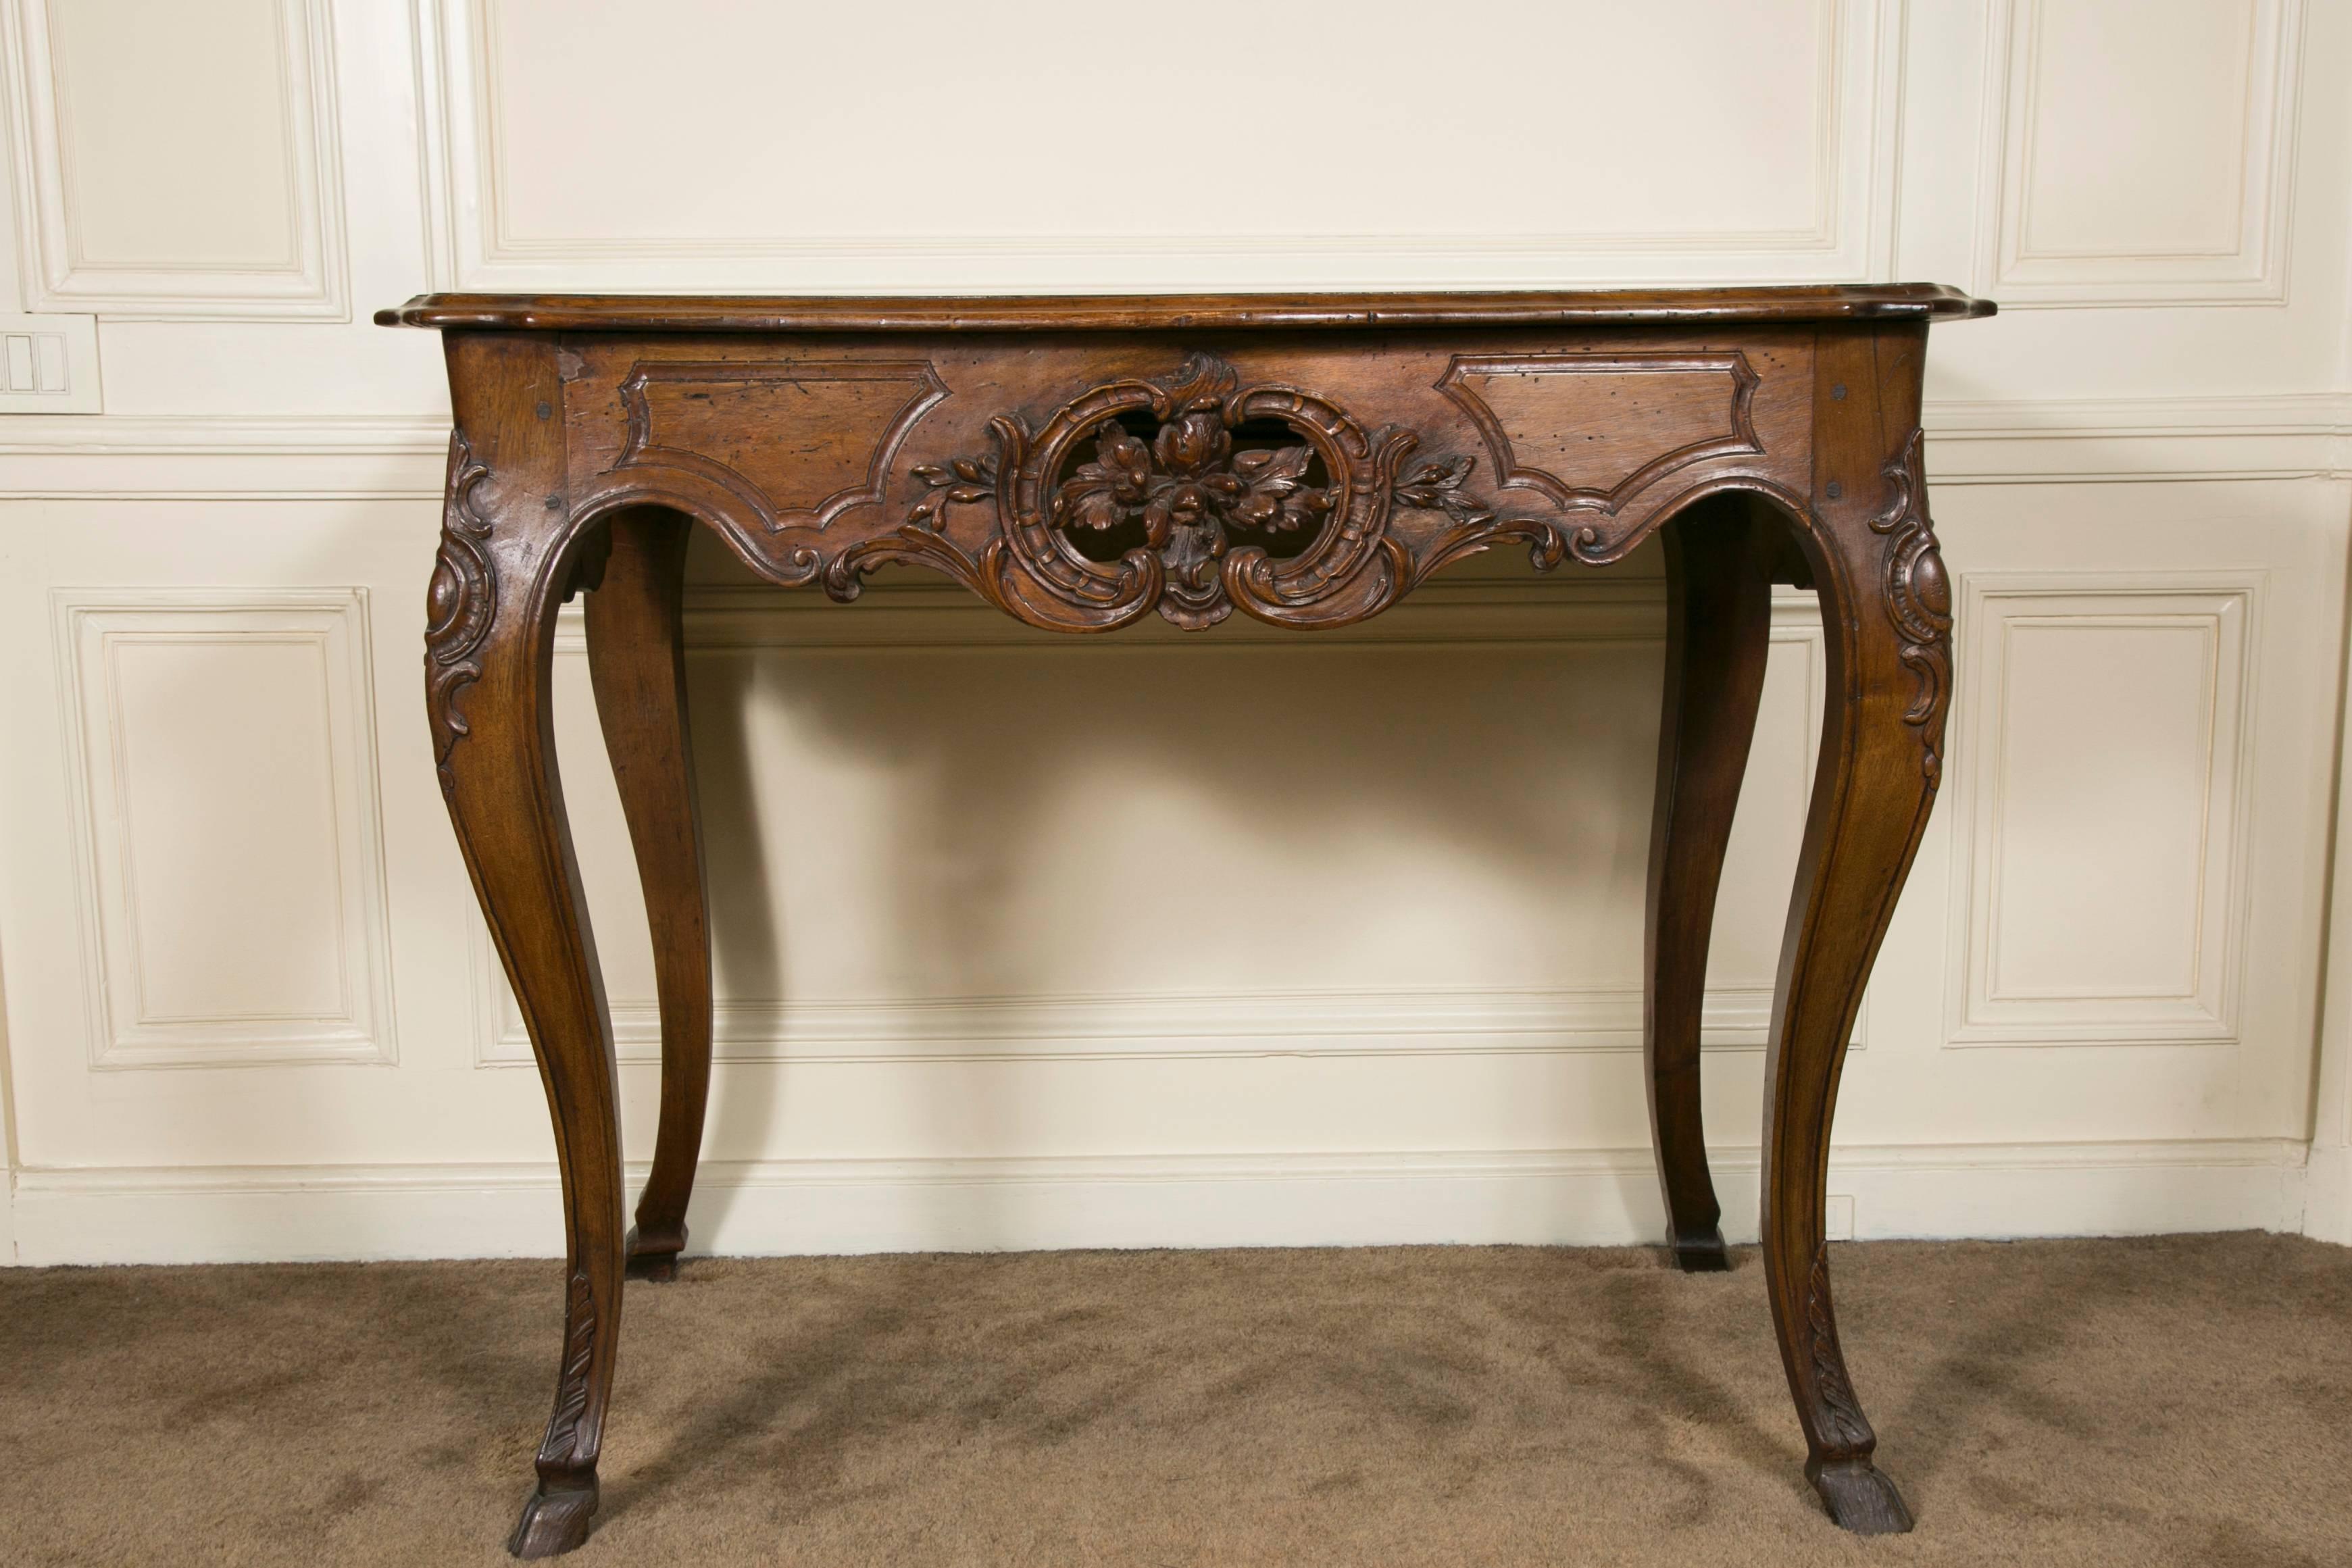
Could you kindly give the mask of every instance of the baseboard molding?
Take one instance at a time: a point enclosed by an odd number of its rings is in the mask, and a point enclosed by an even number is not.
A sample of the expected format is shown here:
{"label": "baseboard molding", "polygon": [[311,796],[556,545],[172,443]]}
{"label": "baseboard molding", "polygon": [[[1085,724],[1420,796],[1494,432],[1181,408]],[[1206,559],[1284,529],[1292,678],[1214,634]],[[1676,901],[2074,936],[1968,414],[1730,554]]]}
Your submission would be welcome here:
{"label": "baseboard molding", "polygon": [[2301,1228],[2306,1236],[2341,1245],[2352,1244],[2352,1148],[2342,1145],[2315,1144],[2309,1152],[2306,1170],[2304,1221]]}
{"label": "baseboard molding", "polygon": [[[787,1160],[706,1165],[690,1219],[696,1252],[757,1255],[1107,1248],[1426,1244],[1629,1245],[1656,1240],[1664,1218],[1647,1149],[1400,1154]],[[26,1264],[165,1263],[557,1255],[562,1232],[552,1166],[523,1165],[26,1169],[16,1173],[12,1205],[16,1261]],[[1838,1238],[2069,1236],[2239,1229],[2300,1230],[2305,1212],[2305,1145],[2298,1140],[2262,1139],[2082,1144],[1862,1146],[1839,1150],[1831,1165],[1831,1232]],[[1730,1239],[1754,1239],[1759,1153],[1725,1149],[1714,1161]]]}

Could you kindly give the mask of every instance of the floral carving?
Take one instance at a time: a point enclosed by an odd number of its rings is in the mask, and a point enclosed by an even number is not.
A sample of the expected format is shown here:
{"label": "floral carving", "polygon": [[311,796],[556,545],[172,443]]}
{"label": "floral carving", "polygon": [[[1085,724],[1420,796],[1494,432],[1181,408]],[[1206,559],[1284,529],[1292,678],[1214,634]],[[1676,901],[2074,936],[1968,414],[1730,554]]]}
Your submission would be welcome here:
{"label": "floral carving", "polygon": [[1898,455],[1885,464],[1882,471],[1895,487],[1895,500],[1885,515],[1871,521],[1873,531],[1890,537],[1891,545],[1885,560],[1884,590],[1890,617],[1901,639],[1900,660],[1916,677],[1916,695],[1903,716],[1906,724],[1922,728],[1925,746],[1923,768],[1931,787],[1940,781],[1942,718],[1950,673],[1951,590],[1926,504],[1922,431],[1915,426]]}
{"label": "floral carving", "polygon": [[1053,526],[1066,534],[1106,533],[1127,525],[1140,525],[1144,549],[1156,553],[1162,571],[1161,612],[1180,624],[1204,625],[1223,618],[1231,606],[1221,567],[1237,535],[1288,533],[1317,527],[1334,507],[1333,489],[1305,483],[1318,450],[1305,442],[1272,449],[1235,451],[1232,428],[1247,416],[1234,368],[1213,355],[1191,356],[1144,410],[1164,421],[1148,444],[1114,413],[1090,427],[1095,459],[1081,464],[1054,492],[1049,516]]}
{"label": "floral carving", "polygon": [[[1566,540],[1548,520],[1500,518],[1467,487],[1476,461],[1465,455],[1429,462],[1401,476],[1400,465],[1420,441],[1412,431],[1368,431],[1329,400],[1281,385],[1244,385],[1234,366],[1212,354],[1193,353],[1171,376],[1108,382],[1073,397],[1035,430],[1015,414],[992,421],[995,452],[912,469],[919,492],[898,530],[851,547],[827,563],[825,586],[836,598],[855,598],[862,576],[887,560],[919,562],[939,569],[1030,624],[1066,630],[1107,630],[1154,611],[1188,630],[1216,623],[1238,606],[1264,621],[1302,626],[1345,624],[1380,611],[1437,567],[1509,538],[1528,541],[1540,567],[1563,559]],[[968,545],[950,528],[951,506],[993,500],[996,528]],[[1419,508],[1444,513],[1447,525],[1412,549],[1390,531],[1396,514]],[[1296,438],[1263,446],[1248,437],[1279,425]],[[1103,545],[1122,550],[1117,560],[1097,559]],[[1304,539],[1277,557],[1269,547]]]}
{"label": "floral carving", "polygon": [[1114,415],[1092,428],[1096,455],[1055,490],[1051,514],[1055,526],[1067,532],[1103,532],[1139,523],[1147,548],[1158,552],[1167,576],[1166,594],[1194,613],[1208,613],[1223,596],[1218,570],[1236,531],[1288,533],[1318,526],[1335,504],[1331,489],[1305,483],[1317,451],[1307,444],[1236,453],[1223,408],[1237,379],[1230,365],[1197,355],[1180,374],[1181,388],[1170,395],[1178,415],[1161,425],[1148,445]]}
{"label": "floral carving", "polygon": [[469,732],[458,700],[463,690],[479,678],[483,670],[478,655],[495,618],[497,597],[496,571],[487,547],[492,522],[478,510],[476,490],[490,471],[476,460],[462,429],[452,433],[442,536],[436,568],[429,586],[426,643],[427,706],[436,743],[436,756],[445,790],[453,787],[448,760],[457,740]]}

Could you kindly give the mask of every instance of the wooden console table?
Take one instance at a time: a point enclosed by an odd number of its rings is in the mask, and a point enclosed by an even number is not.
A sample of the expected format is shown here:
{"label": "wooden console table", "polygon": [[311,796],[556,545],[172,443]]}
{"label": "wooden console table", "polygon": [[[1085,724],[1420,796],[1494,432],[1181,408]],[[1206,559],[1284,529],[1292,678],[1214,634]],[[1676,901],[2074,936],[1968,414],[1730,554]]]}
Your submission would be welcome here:
{"label": "wooden console table", "polygon": [[[426,704],[443,793],[543,1073],[560,1154],[570,1256],[557,1399],[510,1551],[525,1558],[564,1552],[587,1536],[625,1277],[675,1278],[704,1119],[713,1019],[708,916],[684,697],[680,603],[685,542],[699,522],[764,579],[854,599],[866,574],[893,562],[940,570],[1008,613],[1042,629],[1101,632],[1151,614],[1205,629],[1235,612],[1302,630],[1346,625],[1381,612],[1444,565],[1508,542],[1541,565],[1605,565],[1662,533],[1670,582],[1665,696],[1649,878],[1645,1037],[1650,1101],[1675,1256],[1689,1270],[1727,1266],[1701,1132],[1698,1048],[1705,961],[1717,882],[1763,681],[1772,582],[1816,587],[1827,638],[1829,706],[1773,1006],[1764,1125],[1762,1254],[1783,1364],[1810,1450],[1806,1471],[1837,1523],[1865,1534],[1911,1527],[1846,1373],[1832,1308],[1822,1222],[1829,1124],[1854,1011],[1936,794],[1950,679],[1950,592],[1925,504],[1918,410],[1927,323],[1991,314],[1992,306],[1935,285],[1618,293],[964,299],[425,296],[376,320],[443,331],[456,420],[426,640]],[[549,690],[557,607],[583,588],[592,680],[650,910],[663,1040],[659,1128],[652,1172],[627,1233],[610,1022],[556,770]]]}

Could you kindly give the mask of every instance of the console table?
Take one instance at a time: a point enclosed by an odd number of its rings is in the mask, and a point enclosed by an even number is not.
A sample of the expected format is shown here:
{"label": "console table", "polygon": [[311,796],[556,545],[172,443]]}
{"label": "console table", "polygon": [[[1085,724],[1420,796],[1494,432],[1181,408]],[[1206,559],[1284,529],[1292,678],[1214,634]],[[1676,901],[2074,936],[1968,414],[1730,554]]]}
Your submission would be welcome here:
{"label": "console table", "polygon": [[[1950,684],[1950,591],[1926,507],[1918,410],[1927,323],[1993,312],[1948,287],[1910,285],[1631,292],[964,299],[425,296],[375,319],[443,331],[455,415],[441,542],[429,591],[425,701],[443,794],[541,1066],[560,1154],[568,1245],[565,1323],[554,1406],[510,1551],[527,1558],[567,1552],[588,1534],[625,1276],[675,1279],[707,1103],[713,1005],[702,851],[685,711],[680,605],[686,539],[699,523],[763,579],[853,600],[867,573],[895,563],[939,570],[1025,623],[1063,632],[1108,632],[1154,613],[1194,630],[1239,613],[1307,631],[1380,613],[1445,565],[1507,542],[1542,567],[1607,565],[1659,533],[1669,582],[1664,706],[1648,880],[1645,1072],[1674,1256],[1686,1270],[1727,1266],[1703,1142],[1698,1075],[1703,976],[1716,891],[1763,681],[1772,583],[1816,588],[1826,634],[1830,700],[1780,968],[1767,1061],[1760,1250],[1784,1368],[1810,1451],[1805,1469],[1836,1523],[1866,1534],[1911,1527],[1843,1365],[1822,1226],[1829,1124],[1857,1004],[1936,795]],[[663,1035],[659,1124],[652,1171],[627,1232],[610,1021],[555,766],[549,691],[557,608],[583,589],[592,683],[650,910]]]}

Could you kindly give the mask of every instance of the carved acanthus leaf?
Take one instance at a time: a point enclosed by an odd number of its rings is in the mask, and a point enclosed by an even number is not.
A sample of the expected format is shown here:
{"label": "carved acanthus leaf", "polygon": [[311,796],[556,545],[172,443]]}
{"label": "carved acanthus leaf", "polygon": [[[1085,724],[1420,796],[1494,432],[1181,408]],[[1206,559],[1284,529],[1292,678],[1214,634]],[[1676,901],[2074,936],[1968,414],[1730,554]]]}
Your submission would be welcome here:
{"label": "carved acanthus leaf", "polygon": [[1400,504],[1417,507],[1443,509],[1455,523],[1473,525],[1486,523],[1494,517],[1493,508],[1476,501],[1462,490],[1475,465],[1475,458],[1465,455],[1444,462],[1423,464],[1395,488],[1395,498]]}
{"label": "carved acanthus leaf", "polygon": [[584,1416],[589,1398],[597,1321],[594,1295],[588,1273],[583,1268],[572,1274],[567,1293],[566,1314],[568,1328],[563,1362],[560,1372],[558,1399],[540,1451],[541,1463],[561,1464],[575,1460],[579,1425]]}
{"label": "carved acanthus leaf", "polygon": [[1836,1334],[1829,1290],[1826,1243],[1818,1244],[1808,1279],[1806,1321],[1811,1348],[1810,1356],[1825,1440],[1847,1454],[1867,1454],[1874,1445],[1874,1436],[1861,1408],[1847,1375]]}
{"label": "carved acanthus leaf", "polygon": [[950,502],[967,503],[993,497],[997,477],[997,459],[992,454],[974,458],[957,457],[946,467],[923,464],[911,470],[916,480],[929,490],[908,511],[908,525],[935,526],[945,506]]}

